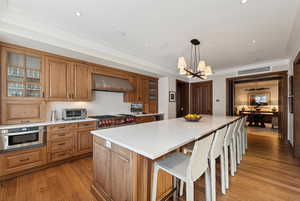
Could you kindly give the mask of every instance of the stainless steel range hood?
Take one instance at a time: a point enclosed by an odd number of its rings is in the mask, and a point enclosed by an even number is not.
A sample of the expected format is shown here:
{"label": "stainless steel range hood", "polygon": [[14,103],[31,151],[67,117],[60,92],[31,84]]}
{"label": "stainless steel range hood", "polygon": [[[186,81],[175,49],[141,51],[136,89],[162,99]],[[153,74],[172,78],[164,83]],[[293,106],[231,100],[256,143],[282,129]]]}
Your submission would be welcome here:
{"label": "stainless steel range hood", "polygon": [[119,78],[102,75],[97,74],[93,74],[93,90],[96,91],[104,91],[121,92],[125,92],[132,91],[133,89],[132,85],[130,84],[128,80]]}

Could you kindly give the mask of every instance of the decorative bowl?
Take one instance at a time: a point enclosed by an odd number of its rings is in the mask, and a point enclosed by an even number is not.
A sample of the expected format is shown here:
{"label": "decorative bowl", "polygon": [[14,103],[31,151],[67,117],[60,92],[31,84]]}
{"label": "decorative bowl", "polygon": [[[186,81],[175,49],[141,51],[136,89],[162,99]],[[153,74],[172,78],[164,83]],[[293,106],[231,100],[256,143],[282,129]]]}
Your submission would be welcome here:
{"label": "decorative bowl", "polygon": [[197,122],[203,117],[201,116],[198,118],[190,118],[184,117],[185,120],[191,122]]}

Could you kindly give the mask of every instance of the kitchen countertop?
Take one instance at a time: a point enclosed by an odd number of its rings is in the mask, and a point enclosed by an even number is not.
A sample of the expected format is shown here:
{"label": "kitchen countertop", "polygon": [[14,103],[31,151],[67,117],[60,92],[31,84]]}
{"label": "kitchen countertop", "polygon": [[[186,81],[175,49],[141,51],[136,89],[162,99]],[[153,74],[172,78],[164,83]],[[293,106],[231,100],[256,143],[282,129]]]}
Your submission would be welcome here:
{"label": "kitchen countertop", "polygon": [[241,117],[217,116],[203,115],[203,118],[198,122],[188,122],[181,118],[159,121],[114,128],[91,131],[94,135],[102,138],[146,157],[154,160],[184,145],[196,140],[205,135],[210,133],[227,124]]}
{"label": "kitchen countertop", "polygon": [[44,126],[54,125],[58,124],[75,123],[86,122],[93,121],[97,121],[97,119],[87,118],[86,119],[76,120],[66,120],[50,121],[46,122],[32,123],[19,124],[9,125],[2,125],[1,124],[0,129],[9,129],[14,128],[27,127]]}

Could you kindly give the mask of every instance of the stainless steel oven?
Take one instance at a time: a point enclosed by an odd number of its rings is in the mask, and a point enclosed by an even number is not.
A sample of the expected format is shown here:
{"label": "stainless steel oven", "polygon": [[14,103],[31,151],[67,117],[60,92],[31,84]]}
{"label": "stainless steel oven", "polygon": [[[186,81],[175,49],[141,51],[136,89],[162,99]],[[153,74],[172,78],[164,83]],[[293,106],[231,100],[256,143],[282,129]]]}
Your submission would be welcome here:
{"label": "stainless steel oven", "polygon": [[45,142],[45,130],[43,126],[38,126],[34,127],[23,127],[19,128],[1,129],[0,132],[0,151],[6,151],[14,149],[30,147],[36,145],[43,145]]}

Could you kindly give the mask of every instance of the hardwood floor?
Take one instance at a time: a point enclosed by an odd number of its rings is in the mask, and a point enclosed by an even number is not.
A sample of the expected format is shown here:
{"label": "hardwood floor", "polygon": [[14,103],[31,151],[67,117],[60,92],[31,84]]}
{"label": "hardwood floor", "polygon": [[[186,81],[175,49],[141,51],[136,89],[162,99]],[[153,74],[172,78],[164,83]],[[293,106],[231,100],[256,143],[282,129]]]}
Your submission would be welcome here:
{"label": "hardwood floor", "polygon": [[[262,131],[255,131],[256,134],[250,134],[254,130],[249,129],[249,148],[246,155],[239,166],[236,177],[230,177],[230,188],[225,196],[220,194],[220,178],[218,178],[218,194],[217,201],[300,201],[300,160],[294,159],[288,149],[288,145],[284,145],[280,143],[275,135],[260,135]],[[97,201],[90,192],[90,187],[92,179],[92,159],[89,157],[43,170],[0,183],[0,200],[3,201]],[[196,188],[195,197],[197,201],[204,200],[204,194],[203,181],[202,179],[195,184]]]}

